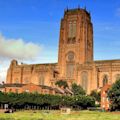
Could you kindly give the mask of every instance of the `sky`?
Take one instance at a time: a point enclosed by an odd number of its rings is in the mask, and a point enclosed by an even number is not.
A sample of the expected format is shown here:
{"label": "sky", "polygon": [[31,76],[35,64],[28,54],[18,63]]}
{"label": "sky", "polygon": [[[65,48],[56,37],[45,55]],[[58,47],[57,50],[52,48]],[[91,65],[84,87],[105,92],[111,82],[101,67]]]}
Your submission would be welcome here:
{"label": "sky", "polygon": [[53,63],[58,61],[58,45],[59,37],[60,21],[64,14],[64,10],[67,8],[69,9],[76,8],[79,6],[82,8],[86,7],[87,10],[91,13],[92,21],[94,29],[94,60],[120,59],[120,0],[0,0],[0,82],[5,81],[6,77],[6,72],[12,59],[16,59],[20,62],[31,64],[34,63]]}

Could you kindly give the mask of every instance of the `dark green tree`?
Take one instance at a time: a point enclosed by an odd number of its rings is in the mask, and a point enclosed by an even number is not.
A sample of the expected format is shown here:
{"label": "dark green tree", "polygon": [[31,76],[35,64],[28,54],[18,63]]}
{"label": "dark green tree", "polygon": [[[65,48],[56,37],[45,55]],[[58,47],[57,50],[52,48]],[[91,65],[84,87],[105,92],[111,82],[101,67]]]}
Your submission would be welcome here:
{"label": "dark green tree", "polygon": [[112,111],[116,110],[120,110],[120,79],[116,81],[109,90],[108,93],[108,97],[111,104],[110,103],[110,107]]}
{"label": "dark green tree", "polygon": [[7,103],[9,106],[9,108],[20,109],[58,109],[62,106],[71,107],[76,105],[80,107],[81,108],[86,109],[88,107],[94,106],[95,99],[94,101],[93,97],[84,95],[70,96],[64,95],[66,96],[56,95],[45,94],[31,93],[19,93],[21,94],[15,93],[4,93],[0,92],[0,106],[5,106],[3,105]]}
{"label": "dark green tree", "polygon": [[85,95],[86,93],[84,89],[79,85],[78,85],[75,83],[73,83],[71,87],[73,87],[71,89],[75,96],[76,95]]}
{"label": "dark green tree", "polygon": [[93,97],[84,95],[78,95],[74,97],[74,102],[75,100],[74,105],[78,106],[83,109],[87,109],[87,107],[94,107],[95,105],[95,99]]}
{"label": "dark green tree", "polygon": [[91,91],[90,96],[94,97],[97,102],[100,102],[101,98],[100,92],[97,92],[96,90],[92,90],[94,91]]}
{"label": "dark green tree", "polygon": [[60,80],[58,81],[54,84],[60,86],[58,87],[63,87],[64,88],[68,87],[68,86],[67,82],[63,80]]}

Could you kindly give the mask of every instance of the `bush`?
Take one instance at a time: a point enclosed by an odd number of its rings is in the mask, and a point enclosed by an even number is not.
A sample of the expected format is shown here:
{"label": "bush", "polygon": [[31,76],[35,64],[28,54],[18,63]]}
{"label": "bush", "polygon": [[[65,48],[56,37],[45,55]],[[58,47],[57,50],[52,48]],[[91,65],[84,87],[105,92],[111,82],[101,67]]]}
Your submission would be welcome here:
{"label": "bush", "polygon": [[91,96],[79,95],[80,96],[76,96],[74,100],[75,100],[75,105],[81,107],[83,109],[87,109],[87,107],[95,107],[95,99],[92,97]]}

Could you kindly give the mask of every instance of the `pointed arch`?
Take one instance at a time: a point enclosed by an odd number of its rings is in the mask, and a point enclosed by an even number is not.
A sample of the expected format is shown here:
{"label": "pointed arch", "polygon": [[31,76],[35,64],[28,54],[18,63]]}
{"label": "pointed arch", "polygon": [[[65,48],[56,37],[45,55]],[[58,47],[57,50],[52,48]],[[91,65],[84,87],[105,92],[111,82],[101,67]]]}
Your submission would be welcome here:
{"label": "pointed arch", "polygon": [[88,73],[85,71],[84,70],[81,74],[81,79],[82,81],[81,82],[83,83],[81,84],[84,90],[87,91],[88,87]]}
{"label": "pointed arch", "polygon": [[108,85],[108,75],[105,74],[103,77],[103,85],[104,87],[107,83]]}
{"label": "pointed arch", "polygon": [[39,85],[44,85],[44,76],[40,76],[39,79]]}

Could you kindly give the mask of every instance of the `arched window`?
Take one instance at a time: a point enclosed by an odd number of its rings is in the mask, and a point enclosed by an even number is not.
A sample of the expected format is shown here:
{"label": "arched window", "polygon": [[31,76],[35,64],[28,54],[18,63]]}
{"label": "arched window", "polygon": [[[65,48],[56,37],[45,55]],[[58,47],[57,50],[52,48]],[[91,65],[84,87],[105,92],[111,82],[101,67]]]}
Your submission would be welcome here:
{"label": "arched window", "polygon": [[44,85],[44,76],[40,76],[39,81],[39,85]]}
{"label": "arched window", "polygon": [[69,51],[67,54],[66,61],[67,61],[66,66],[66,77],[71,78],[75,77],[74,76],[74,62],[75,56],[73,51]]}
{"label": "arched window", "polygon": [[81,86],[82,84],[83,89],[87,91],[88,85],[88,73],[84,71],[84,72],[81,73],[81,78],[82,82]]}
{"label": "arched window", "polygon": [[107,83],[108,85],[108,75],[104,75],[103,78],[103,85],[104,87]]}
{"label": "arched window", "polygon": [[76,21],[70,21],[68,25],[68,38],[67,43],[70,44],[74,44],[76,41]]}
{"label": "arched window", "polygon": [[19,83],[19,79],[17,77],[15,80],[16,85],[17,84]]}
{"label": "arched window", "polygon": [[120,74],[117,74],[115,78],[117,79],[115,80],[120,80]]}
{"label": "arched window", "polygon": [[70,38],[74,38],[76,35],[76,21],[70,21],[69,23],[69,27],[68,31],[69,29],[68,34],[69,39]]}
{"label": "arched window", "polygon": [[66,70],[66,77],[71,78],[75,77],[74,76],[74,64],[72,63],[67,63]]}

